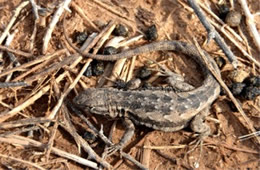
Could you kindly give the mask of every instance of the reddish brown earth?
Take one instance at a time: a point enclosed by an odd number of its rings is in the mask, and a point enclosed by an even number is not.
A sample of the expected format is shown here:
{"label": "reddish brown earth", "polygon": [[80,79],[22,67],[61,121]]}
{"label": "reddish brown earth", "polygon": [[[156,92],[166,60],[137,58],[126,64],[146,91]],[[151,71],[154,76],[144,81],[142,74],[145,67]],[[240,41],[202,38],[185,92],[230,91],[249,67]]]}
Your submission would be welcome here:
{"label": "reddish brown earth", "polygon": [[[196,139],[193,133],[188,128],[177,132],[168,133],[159,131],[154,131],[145,127],[137,126],[134,137],[123,150],[140,162],[143,151],[144,142],[151,146],[159,146],[164,149],[152,149],[148,158],[150,169],[193,169],[197,165],[201,169],[257,169],[259,165],[259,143],[253,138],[241,142],[238,137],[249,133],[248,125],[236,109],[231,108],[231,101],[225,94],[215,101],[210,110],[210,117],[218,120],[220,125],[212,121],[207,121],[211,127],[213,135],[209,136],[204,142],[201,150],[199,146],[194,148],[194,144],[190,146],[187,145]],[[223,53],[213,40],[208,45],[203,45],[207,38],[207,33],[194,13],[185,8],[176,0],[163,0],[159,1],[153,0],[107,0],[101,1],[107,4],[113,11],[111,11],[90,0],[73,0],[97,27],[111,20],[127,26],[130,30],[130,36],[137,35],[154,23],[158,29],[158,41],[167,39],[191,42],[191,37],[196,38],[200,45],[214,57],[222,56],[227,60]],[[7,155],[32,162],[45,168],[56,169],[85,169],[86,167],[67,159],[51,154],[47,163],[46,154],[36,147],[25,147],[1,142],[0,149],[0,154]],[[191,60],[177,54],[163,52],[156,52],[149,54],[142,54],[137,59],[135,71],[142,66],[147,65],[144,56],[161,61],[177,73],[182,73],[190,84],[198,86],[202,80],[199,68],[193,65]],[[30,38],[33,30],[34,18],[31,11],[17,26],[18,32],[11,45],[12,48],[28,52],[30,44]],[[51,92],[45,95],[21,112],[29,117],[46,117],[56,104],[58,100]],[[87,159],[87,155],[83,150],[80,154],[74,139],[63,128],[58,127],[53,146],[60,149]],[[29,88],[16,90],[0,90],[1,100],[11,107],[17,106],[29,95],[39,82],[35,81]],[[248,101],[238,98],[246,114],[254,128],[259,130],[260,126],[260,100],[259,95],[255,100]],[[66,30],[70,37],[77,31],[86,31],[90,33],[95,30],[77,14],[72,7],[72,13],[66,19],[67,26]],[[9,22],[13,11],[21,1],[17,0],[8,1],[0,0],[0,13],[1,23],[0,28],[1,34]],[[226,37],[221,34],[240,62],[239,69],[253,75],[259,75],[259,71]],[[65,43],[62,27],[62,22],[60,21],[53,32],[47,53],[52,53],[63,47]],[[14,160],[4,158],[0,155],[0,166],[2,170],[11,167],[18,169],[35,169],[31,166]],[[119,169],[138,169],[130,162],[120,158],[119,154],[115,154],[106,160]],[[42,40],[47,27],[39,27],[36,37],[36,43],[33,50],[35,56],[41,55]],[[96,116],[96,127],[100,129],[100,124],[104,125],[105,136],[107,135],[114,120]],[[241,28],[249,43],[253,57],[259,57],[252,39],[249,35],[243,18]],[[33,139],[46,144],[50,139],[51,134],[41,130],[34,133]],[[88,128],[80,118],[73,116],[72,121],[81,135]],[[233,82],[228,75],[233,71],[228,63],[221,71],[224,82],[229,85]],[[118,126],[113,134],[113,141],[117,142],[125,131],[119,120]],[[91,145],[96,152],[101,155],[104,148],[103,142],[97,138]],[[260,5],[258,1],[248,0],[248,4],[252,13],[260,12]],[[94,86],[98,77],[87,78],[87,86]],[[208,1],[213,12],[217,13],[216,6],[212,2],[216,4],[217,0]],[[51,0],[37,1],[42,7],[51,4]],[[71,82],[66,79],[57,85],[63,93],[65,82]],[[24,116],[18,115],[6,121],[21,120]],[[18,56],[18,60],[23,64],[31,60]],[[260,32],[260,16],[254,19]],[[71,100],[76,94],[73,90],[67,98]],[[0,134],[15,130],[13,129],[0,130]],[[185,148],[172,148],[172,146],[180,146],[185,144]],[[115,15],[114,10],[127,18]],[[84,90],[80,85],[75,88],[79,91]],[[6,97],[16,92],[17,97]],[[6,110],[6,106],[0,105],[1,111]],[[236,10],[241,11],[240,5],[235,5]],[[46,19],[47,25],[51,20],[51,16]],[[21,135],[29,138],[27,133],[21,133]],[[76,74],[71,74],[71,79],[75,78]],[[80,66],[73,71],[79,72]],[[13,76],[18,76],[22,72],[18,72]],[[59,74],[49,74],[55,77]],[[53,126],[47,128],[52,131]],[[237,33],[239,29],[233,28]],[[33,76],[32,72],[27,77]],[[49,75],[48,79],[54,78]],[[27,12],[32,9],[28,7]],[[6,80],[1,77],[1,81]]]}

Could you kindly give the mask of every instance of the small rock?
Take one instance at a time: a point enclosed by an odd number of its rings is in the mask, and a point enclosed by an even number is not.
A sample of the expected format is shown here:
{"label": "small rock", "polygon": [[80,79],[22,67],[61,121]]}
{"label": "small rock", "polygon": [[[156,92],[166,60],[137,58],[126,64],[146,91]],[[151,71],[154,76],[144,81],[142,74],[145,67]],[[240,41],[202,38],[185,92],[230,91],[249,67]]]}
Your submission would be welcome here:
{"label": "small rock", "polygon": [[118,53],[118,49],[114,47],[110,46],[106,47],[105,46],[103,53],[105,55],[110,55]]}
{"label": "small rock", "polygon": [[128,36],[128,31],[127,27],[123,26],[125,25],[119,24],[118,24],[115,29],[113,33],[117,36],[121,36],[126,37]]}
{"label": "small rock", "polygon": [[219,7],[219,14],[220,20],[221,18],[224,22],[225,20],[225,19],[230,10],[228,6],[226,5],[228,4],[221,4]]}
{"label": "small rock", "polygon": [[217,64],[219,68],[223,68],[226,63],[225,59],[223,57],[219,56],[215,58],[214,59]]}
{"label": "small rock", "polygon": [[231,89],[231,91],[234,95],[238,96],[236,95],[240,95],[246,85],[245,83],[233,83]]}
{"label": "small rock", "polygon": [[249,86],[249,87],[244,88],[242,95],[243,97],[249,100],[253,100],[258,96],[260,95],[260,87]]}
{"label": "small rock", "polygon": [[145,30],[145,38],[149,41],[153,41],[157,39],[158,37],[157,29],[155,25],[150,26],[147,30],[146,32]]}
{"label": "small rock", "polygon": [[228,75],[232,80],[234,82],[240,83],[244,81],[246,77],[247,78],[249,75],[249,73],[241,69],[238,69],[233,71]]}
{"label": "small rock", "polygon": [[227,15],[225,19],[225,21],[228,25],[232,27],[236,27],[239,26],[239,25],[241,21],[242,16],[239,12],[235,11],[230,11]]}
{"label": "small rock", "polygon": [[150,70],[146,67],[144,66],[140,68],[137,75],[137,78],[140,78],[141,80],[146,79],[150,77],[152,73],[151,70]]}

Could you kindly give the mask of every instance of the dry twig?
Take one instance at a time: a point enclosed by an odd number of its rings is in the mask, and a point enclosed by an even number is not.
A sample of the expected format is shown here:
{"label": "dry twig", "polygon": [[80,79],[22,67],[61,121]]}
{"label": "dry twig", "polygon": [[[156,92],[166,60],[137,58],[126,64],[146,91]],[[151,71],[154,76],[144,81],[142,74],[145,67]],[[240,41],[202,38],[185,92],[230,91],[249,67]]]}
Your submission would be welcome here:
{"label": "dry twig", "polygon": [[71,0],[64,0],[59,6],[59,7],[56,11],[52,19],[44,36],[43,41],[42,53],[45,54],[47,51],[48,45],[51,38],[51,35],[53,31],[55,26],[59,20],[60,17],[66,8],[68,8],[69,4],[70,4]]}
{"label": "dry twig", "polygon": [[254,20],[254,16],[251,13],[247,5],[247,4],[246,0],[238,0],[243,10],[246,17],[247,27],[248,25],[249,31],[250,32],[255,44],[258,49],[258,52],[260,52],[260,36],[256,28]]}

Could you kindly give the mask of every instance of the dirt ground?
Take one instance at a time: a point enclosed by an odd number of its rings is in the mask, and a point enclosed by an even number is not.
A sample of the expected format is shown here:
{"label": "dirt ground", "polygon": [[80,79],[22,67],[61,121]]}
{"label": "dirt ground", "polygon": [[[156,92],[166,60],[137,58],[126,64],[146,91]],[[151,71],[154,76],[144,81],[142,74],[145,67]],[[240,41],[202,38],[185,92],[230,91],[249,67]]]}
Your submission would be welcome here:
{"label": "dirt ground", "polygon": [[[87,60],[83,60],[76,67],[71,69],[66,65],[58,66],[66,57],[75,52],[65,40],[62,20],[63,14],[53,32],[46,54],[51,54],[61,49],[68,48],[69,52],[64,52],[49,61],[45,60],[38,63],[13,72],[12,80],[30,82],[29,87],[23,87],[0,89],[0,106],[1,114],[11,111],[16,112],[9,118],[4,120],[0,117],[0,169],[38,169],[35,164],[47,169],[89,169],[85,166],[63,156],[52,152],[50,148],[54,147],[88,160],[88,154],[72,136],[60,123],[52,123],[47,127],[46,122],[24,123],[18,122],[24,119],[37,118],[48,118],[63,93],[74,80]],[[260,146],[255,137],[241,141],[239,137],[250,132],[248,124],[232,103],[226,93],[222,93],[210,108],[210,115],[207,121],[211,128],[211,135],[204,140],[202,147],[191,144],[198,136],[188,128],[175,132],[167,132],[157,131],[141,126],[136,126],[135,135],[123,150],[138,161],[152,169],[258,169],[260,161]],[[235,72],[226,57],[213,40],[206,44],[207,33],[195,14],[190,9],[184,0],[91,0],[74,0],[70,8],[71,14],[67,13],[65,29],[70,39],[75,39],[76,32],[86,32],[90,35],[91,33],[103,30],[105,25],[110,21],[124,25],[129,29],[129,38],[142,34],[152,25],[156,25],[158,32],[158,41],[167,40],[179,40],[192,43],[192,37],[196,39],[202,47],[214,58],[223,57],[226,63],[221,69],[222,78],[229,87],[235,82],[231,75]],[[11,31],[18,30],[9,48],[23,51],[35,55],[31,57],[26,57],[22,55],[17,55],[17,59],[21,65],[39,59],[42,55],[43,38],[57,6],[62,1],[38,0],[37,4],[42,7],[56,7],[50,15],[40,19],[37,27],[37,31],[33,48],[30,48],[35,18],[30,4],[26,7],[18,17]],[[140,67],[147,66],[159,70],[145,58],[153,59],[160,63],[164,64],[170,69],[184,76],[187,82],[198,87],[203,79],[200,68],[189,58],[173,52],[154,52],[137,56],[133,70],[133,75],[136,76]],[[260,96],[250,100],[246,100],[241,97],[237,97],[250,123],[256,130],[260,130]],[[225,36],[221,32],[222,36],[239,61],[238,72],[242,72],[247,76],[241,78],[259,75],[259,69]],[[22,1],[16,0],[0,0],[0,15],[1,21],[0,29],[1,35],[12,18],[13,12]],[[230,28],[238,34],[243,33],[249,44],[247,48],[244,42],[238,44],[260,63],[259,54],[247,29],[244,15],[240,27],[241,31],[237,28]],[[88,87],[95,87],[103,77],[99,76],[82,77],[80,81],[65,99],[71,101],[76,94]],[[140,169],[130,161],[120,157],[118,152],[106,159],[114,168],[119,169]],[[98,130],[103,125],[104,135],[108,135],[114,120],[98,116],[88,116]],[[74,114],[70,114],[72,123],[82,137],[89,129],[82,119]],[[95,152],[100,156],[102,155],[105,145],[100,138],[91,140],[86,139]],[[113,142],[118,142],[122,136],[125,130],[119,120],[113,134]],[[2,82],[6,80],[7,75],[3,76],[3,72],[10,67],[10,62],[4,54],[0,77]],[[260,1],[248,0],[248,5],[252,13],[260,12]],[[200,2],[217,14],[217,0]],[[143,39],[131,44],[131,49],[150,42]],[[61,118],[65,110],[60,109],[53,122],[61,122]],[[34,102],[33,98],[47,85],[51,86]],[[83,18],[75,8],[75,3],[85,14],[90,22]],[[256,27],[260,33],[260,15],[255,17]],[[70,72],[60,82],[56,78],[66,71]],[[42,74],[37,75],[53,65],[55,69]],[[235,0],[234,10],[242,11]],[[130,59],[125,65],[127,69],[134,60]],[[34,145],[29,139],[39,142],[43,145]],[[41,127],[33,131],[24,130],[32,127]],[[20,140],[14,136],[20,136],[27,137]],[[148,146],[153,149],[144,149],[144,146]],[[126,73],[122,73],[121,77],[126,77]],[[155,81],[154,85],[159,85],[159,81]],[[23,105],[28,100],[33,101]],[[35,163],[30,166],[28,162]],[[112,64],[105,61],[106,65]],[[227,5],[231,7],[228,0]],[[13,109],[18,108],[19,112]]]}

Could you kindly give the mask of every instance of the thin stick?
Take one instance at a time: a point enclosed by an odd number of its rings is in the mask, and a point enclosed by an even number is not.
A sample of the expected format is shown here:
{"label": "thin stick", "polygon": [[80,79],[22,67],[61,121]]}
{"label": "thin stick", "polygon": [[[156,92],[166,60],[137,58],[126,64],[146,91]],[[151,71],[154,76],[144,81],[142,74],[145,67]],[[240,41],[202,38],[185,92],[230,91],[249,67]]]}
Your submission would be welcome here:
{"label": "thin stick", "polygon": [[62,2],[59,6],[59,7],[56,11],[52,19],[44,36],[43,41],[42,53],[45,54],[47,51],[48,45],[51,38],[51,35],[54,29],[54,28],[58,22],[60,17],[61,16],[65,9],[66,7],[67,9],[69,5],[71,1],[72,0],[64,0],[64,2]]}
{"label": "thin stick", "polygon": [[19,87],[23,87],[28,86],[28,84],[24,82],[20,81],[22,82],[3,82],[5,83],[0,82],[0,88],[4,88]]}
{"label": "thin stick", "polygon": [[208,33],[209,37],[210,40],[212,37],[223,51],[231,63],[234,67],[235,68],[237,67],[238,63],[237,59],[232,52],[228,47],[225,42],[214,28],[214,27],[210,25],[210,24],[207,20],[205,16],[199,6],[197,5],[196,0],[187,0],[189,4],[193,9],[196,14],[201,22],[204,26]]}
{"label": "thin stick", "polygon": [[240,4],[243,10],[246,17],[246,22],[249,29],[249,31],[253,39],[255,44],[258,49],[258,52],[260,52],[260,36],[256,28],[254,21],[254,17],[251,13],[248,7],[246,0],[238,0],[238,1]]}
{"label": "thin stick", "polygon": [[[225,90],[232,101],[244,119],[249,126],[249,128],[252,132],[256,132],[256,130],[253,125],[250,121],[248,117],[246,115],[241,106],[237,101],[236,99],[231,92],[227,86],[213,67],[208,61],[206,57],[199,46],[198,42],[193,38],[193,40],[198,51],[207,65],[210,71],[220,84]],[[256,134],[255,137],[258,143],[260,144],[260,136],[259,138]]]}
{"label": "thin stick", "polygon": [[[29,4],[29,1],[24,1],[15,9],[14,14],[11,19],[7,26],[2,34],[0,38],[0,44],[2,44],[2,43],[8,34],[15,21],[23,8]],[[2,50],[1,47],[0,49]]]}
{"label": "thin stick", "polygon": [[97,4],[99,5],[108,11],[112,13],[121,18],[128,20],[132,22],[136,22],[135,21],[126,16],[125,16],[121,13],[120,13],[116,10],[115,10],[104,3],[100,1],[96,0],[91,0],[93,1]]}
{"label": "thin stick", "polygon": [[14,121],[12,121],[4,123],[0,123],[0,129],[6,129],[15,128],[23,126],[32,125],[36,124],[41,123],[51,122],[52,120],[44,118],[30,118],[26,119],[22,119]]}
{"label": "thin stick", "polygon": [[13,49],[2,45],[0,45],[0,50],[1,50],[13,53],[17,55],[24,56],[24,57],[28,57],[28,58],[33,56],[33,54],[24,52],[20,50]]}
{"label": "thin stick", "polygon": [[9,155],[5,155],[0,153],[0,157],[7,158],[5,159],[10,159],[21,163],[29,165],[41,170],[46,170],[46,169],[34,163],[27,161],[17,158],[13,157]]}
{"label": "thin stick", "polygon": [[226,35],[227,38],[240,50],[245,57],[246,57],[255,64],[259,67],[260,67],[260,63],[254,58],[243,49],[232,37],[230,37],[228,33],[225,33],[227,32],[223,29],[222,28],[221,26],[215,23],[210,19],[209,20],[212,24],[213,25],[220,31],[225,35]]}
{"label": "thin stick", "polygon": [[85,21],[89,23],[91,27],[95,29],[95,31],[101,32],[100,31],[100,30],[89,18],[79,6],[74,2],[72,2],[71,5]]}

